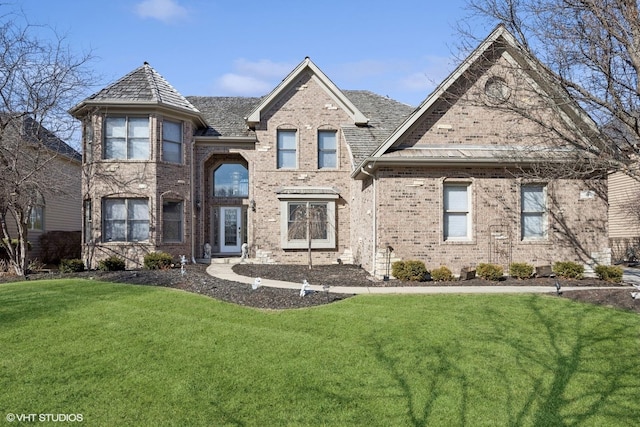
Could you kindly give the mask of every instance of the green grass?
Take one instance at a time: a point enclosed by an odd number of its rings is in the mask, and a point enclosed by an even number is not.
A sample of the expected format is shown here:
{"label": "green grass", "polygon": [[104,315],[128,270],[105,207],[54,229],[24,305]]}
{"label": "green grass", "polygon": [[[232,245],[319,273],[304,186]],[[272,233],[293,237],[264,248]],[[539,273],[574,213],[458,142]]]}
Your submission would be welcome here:
{"label": "green grass", "polygon": [[7,414],[82,414],[84,425],[186,426],[251,425],[483,426],[599,426],[640,424],[638,407],[640,392],[640,315],[582,304],[554,297],[523,295],[360,296],[330,305],[302,310],[267,312],[229,304],[176,290],[76,280],[0,284],[0,424]]}

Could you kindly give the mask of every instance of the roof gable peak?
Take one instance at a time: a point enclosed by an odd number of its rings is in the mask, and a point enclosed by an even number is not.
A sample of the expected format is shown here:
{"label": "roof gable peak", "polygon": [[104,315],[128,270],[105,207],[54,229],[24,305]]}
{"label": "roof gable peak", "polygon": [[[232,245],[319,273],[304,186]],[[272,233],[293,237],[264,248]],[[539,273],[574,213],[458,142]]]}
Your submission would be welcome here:
{"label": "roof gable peak", "polygon": [[356,125],[362,125],[367,124],[369,120],[320,69],[311,59],[307,56],[298,66],[294,68],[290,74],[283,79],[281,83],[277,86],[266,96],[262,100],[250,114],[247,118],[247,122],[250,126],[254,126],[260,122],[262,112],[272,105],[289,87],[295,80],[305,72],[310,71],[324,89],[340,106],[345,111],[350,115]]}

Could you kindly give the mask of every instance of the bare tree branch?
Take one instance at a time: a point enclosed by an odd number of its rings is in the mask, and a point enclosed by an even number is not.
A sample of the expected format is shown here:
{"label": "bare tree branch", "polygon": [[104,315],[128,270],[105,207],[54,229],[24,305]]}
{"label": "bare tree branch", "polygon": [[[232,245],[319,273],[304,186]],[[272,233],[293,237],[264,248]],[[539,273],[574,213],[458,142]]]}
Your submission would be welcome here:
{"label": "bare tree branch", "polygon": [[[75,128],[73,118],[67,113],[68,109],[94,81],[93,73],[88,67],[92,57],[89,52],[77,56],[67,48],[65,38],[45,27],[33,27],[22,15],[10,13],[0,16],[0,226],[2,233],[1,245],[9,256],[11,264],[17,274],[25,274],[28,246],[28,226],[32,209],[50,196],[63,195],[73,190],[68,186],[70,182],[78,181],[78,177],[69,176],[77,167],[64,167],[70,162],[79,162],[78,154],[61,139],[70,138]],[[35,30],[50,30],[50,40],[44,40],[37,37]]]}

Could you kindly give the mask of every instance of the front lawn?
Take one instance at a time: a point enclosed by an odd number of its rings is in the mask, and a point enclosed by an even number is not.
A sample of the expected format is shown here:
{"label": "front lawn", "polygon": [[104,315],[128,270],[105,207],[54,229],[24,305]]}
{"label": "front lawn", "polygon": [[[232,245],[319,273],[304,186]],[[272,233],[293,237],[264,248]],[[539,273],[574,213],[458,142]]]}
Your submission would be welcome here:
{"label": "front lawn", "polygon": [[82,414],[84,425],[334,425],[474,425],[604,426],[640,424],[640,412],[637,408],[640,391],[640,315],[547,296],[517,295],[484,295],[360,296],[321,307],[287,311],[261,311],[171,289],[115,284],[81,280],[61,280],[0,284],[0,414]]}

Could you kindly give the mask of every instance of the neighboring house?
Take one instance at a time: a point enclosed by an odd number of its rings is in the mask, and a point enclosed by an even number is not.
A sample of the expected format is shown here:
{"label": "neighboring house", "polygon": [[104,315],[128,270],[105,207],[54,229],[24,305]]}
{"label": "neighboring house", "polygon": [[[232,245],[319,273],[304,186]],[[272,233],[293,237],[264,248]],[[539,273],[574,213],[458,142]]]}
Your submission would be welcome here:
{"label": "neighboring house", "polygon": [[[566,162],[569,148],[552,146],[539,128],[498,107],[501,102],[522,96],[521,84],[554,89],[546,74],[531,70],[532,59],[525,56],[507,31],[500,26],[417,109],[370,92],[341,90],[307,57],[274,90],[262,98],[220,97],[183,97],[147,63],[75,106],[69,113],[84,122],[84,256],[90,267],[112,254],[126,258],[129,267],[139,266],[145,253],[159,251],[201,259],[210,245],[213,256],[238,256],[246,242],[253,262],[306,263],[309,236],[314,263],[356,263],[378,276],[386,274],[390,261],[397,259],[421,259],[429,268],[446,265],[455,271],[484,261],[506,265],[513,260],[543,266],[559,260],[608,263],[606,200],[579,179],[540,179],[526,173],[536,163]],[[577,107],[567,102],[566,111],[546,118],[575,133],[593,125]]]}
{"label": "neighboring house", "polygon": [[[82,156],[73,148],[46,129],[39,127],[30,117],[22,117],[20,127],[22,134],[22,139],[28,144],[30,140],[35,140],[45,148],[45,153],[33,155],[39,159],[27,164],[24,174],[35,172],[35,164],[41,164],[45,172],[38,171],[35,176],[46,175],[49,184],[45,183],[40,185],[43,191],[38,194],[39,203],[31,209],[28,231],[28,240],[30,244],[29,259],[42,259],[40,237],[46,233],[51,232],[80,232],[82,228],[82,215],[81,178]],[[12,238],[17,238],[17,229],[16,224],[12,217],[8,215],[8,228]],[[28,153],[25,150],[22,154],[26,157]],[[81,245],[79,239],[76,245]],[[38,131],[38,135],[33,134]]]}
{"label": "neighboring house", "polygon": [[612,249],[612,259],[617,262],[628,261],[640,261],[640,184],[636,178],[622,172],[615,172],[610,175],[608,183],[609,195],[609,231],[610,245]]}

